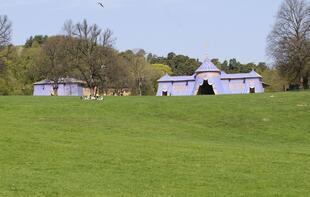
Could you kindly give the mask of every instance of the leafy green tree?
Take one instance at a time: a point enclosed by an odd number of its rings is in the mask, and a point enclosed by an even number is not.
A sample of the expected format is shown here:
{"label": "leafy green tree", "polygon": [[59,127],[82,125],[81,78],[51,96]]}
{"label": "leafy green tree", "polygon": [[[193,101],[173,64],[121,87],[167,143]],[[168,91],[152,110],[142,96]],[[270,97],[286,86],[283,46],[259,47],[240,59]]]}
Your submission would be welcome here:
{"label": "leafy green tree", "polygon": [[200,66],[201,62],[200,62],[196,59],[188,57],[189,56],[179,55],[174,54],[176,53],[170,52],[172,53],[168,53],[167,57],[153,57],[153,58],[150,62],[153,64],[163,64],[167,65],[172,69],[173,73],[173,75],[192,75],[199,66]]}
{"label": "leafy green tree", "polygon": [[113,94],[116,95],[122,95],[125,90],[130,88],[130,81],[129,68],[128,63],[123,56],[116,51],[114,49],[108,57],[107,57],[109,60],[106,65],[106,77],[105,81],[106,81],[103,91],[108,92],[108,90],[114,89],[113,90]]}
{"label": "leafy green tree", "polygon": [[167,65],[163,64],[152,64],[152,65],[156,71],[157,71],[159,76],[162,76],[166,74],[172,75],[172,73],[173,73],[171,68]]}
{"label": "leafy green tree", "polygon": [[225,70],[224,66],[223,66],[219,60],[220,59],[215,58],[213,59],[211,59],[211,61],[215,66],[221,70]]}
{"label": "leafy green tree", "polygon": [[10,92],[10,86],[8,82],[11,77],[10,73],[9,64],[11,63],[10,59],[11,59],[9,55],[12,54],[8,52],[8,49],[4,48],[3,50],[3,47],[0,51],[0,95],[8,95]]}
{"label": "leafy green tree", "polygon": [[42,52],[41,47],[34,47],[28,48],[16,47],[17,53],[16,59],[15,59],[14,63],[14,67],[15,73],[14,77],[17,78],[21,86],[21,94],[26,95],[31,95],[33,91],[33,83],[39,80],[40,78],[39,67],[41,66],[39,62],[41,62],[42,54]]}
{"label": "leafy green tree", "polygon": [[37,60],[42,56],[40,52],[40,48],[33,48],[25,49],[22,47],[11,47],[10,52],[7,56],[6,54],[5,63],[5,67],[0,71],[1,79],[0,81],[1,85],[0,90],[0,94],[13,95],[28,95],[32,94],[33,86],[32,84],[38,79],[37,73]]}
{"label": "leafy green tree", "polygon": [[257,69],[255,70],[259,73],[262,73],[267,70],[271,70],[270,69],[265,62],[259,62],[255,69]]}
{"label": "leafy green tree", "polygon": [[229,64],[227,60],[224,60],[222,64],[222,69],[223,71],[227,71],[228,69],[228,64]]}
{"label": "leafy green tree", "polygon": [[28,39],[27,40],[24,46],[26,47],[24,48],[29,48],[33,46],[33,44],[39,44],[41,46],[47,41],[48,37],[47,35],[43,36],[44,35],[35,35],[34,37],[32,36]]}
{"label": "leafy green tree", "polygon": [[229,66],[228,64],[229,71],[227,72],[232,73],[238,73],[240,70],[240,62],[239,62],[234,58],[230,60],[229,61]]}
{"label": "leafy green tree", "polygon": [[127,62],[129,69],[130,86],[132,90],[132,94],[141,96],[144,95],[154,94],[153,85],[152,80],[150,79],[154,78],[155,69],[148,62],[143,51],[139,51],[135,53],[129,50],[121,54],[122,56]]}
{"label": "leafy green tree", "polygon": [[264,80],[264,82],[268,84],[269,85],[266,89],[266,91],[273,92],[286,91],[286,88],[287,90],[289,86],[289,82],[286,79],[282,77],[279,70],[274,68],[270,69],[265,69],[260,73],[262,76]]}
{"label": "leafy green tree", "polygon": [[173,60],[177,55],[175,53],[171,52],[169,54],[168,52],[167,59],[169,60]]}
{"label": "leafy green tree", "polygon": [[264,71],[269,69],[269,68],[266,63],[262,62],[258,63],[259,64],[251,63],[243,64],[238,61],[238,60],[234,58],[229,60],[230,61],[225,60],[222,64],[219,59],[216,58],[211,60],[219,69],[227,73],[247,73],[251,71],[251,70],[255,70],[256,72],[261,73]]}

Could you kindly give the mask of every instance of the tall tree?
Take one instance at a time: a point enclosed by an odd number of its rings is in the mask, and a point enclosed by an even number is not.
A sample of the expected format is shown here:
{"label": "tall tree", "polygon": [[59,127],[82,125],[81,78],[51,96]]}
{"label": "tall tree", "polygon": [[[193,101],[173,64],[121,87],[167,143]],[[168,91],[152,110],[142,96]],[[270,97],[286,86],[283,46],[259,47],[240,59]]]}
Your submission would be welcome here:
{"label": "tall tree", "polygon": [[11,23],[6,15],[2,16],[0,16],[0,48],[1,48],[8,45],[10,43],[12,34],[12,23]]}
{"label": "tall tree", "polygon": [[[134,52],[129,50],[121,54],[122,56],[127,62],[129,72],[128,75],[129,80],[129,84],[132,90],[132,94],[142,96],[142,95],[146,95],[152,87],[152,82],[151,80],[155,70],[147,60],[145,56],[145,54],[144,50],[140,50],[134,53]],[[152,90],[151,93],[149,94],[152,94]]]}
{"label": "tall tree", "polygon": [[130,76],[128,63],[125,58],[120,55],[117,51],[115,51],[109,55],[108,60],[109,58],[109,63],[107,63],[106,70],[106,81],[104,89],[107,93],[111,90],[113,90],[113,95],[122,95],[126,89],[130,88],[129,84],[131,79]]}
{"label": "tall tree", "polygon": [[277,19],[272,31],[268,37],[268,51],[270,56],[274,59],[276,67],[280,70],[280,73],[288,79],[292,83],[298,83],[302,88],[309,89],[309,84],[308,86],[310,71],[309,67],[310,59],[310,47],[309,43],[310,35],[310,6],[308,1],[304,0],[285,0],[282,4],[278,12]]}
{"label": "tall tree", "polygon": [[[5,63],[7,60],[9,53],[11,52],[10,47],[6,47],[10,44],[12,33],[12,23],[11,23],[6,15],[2,16],[0,16],[0,71],[4,69],[5,65]],[[5,49],[7,50],[4,50]]]}
{"label": "tall tree", "polygon": [[9,67],[9,68],[14,76],[17,80],[16,82],[19,83],[14,85],[16,90],[11,93],[18,94],[31,95],[33,91],[33,83],[41,79],[40,73],[39,71],[42,66],[41,61],[42,63],[42,51],[40,46],[34,46],[30,48],[16,47],[14,47],[15,55],[14,53],[15,58],[11,61],[12,63]]}
{"label": "tall tree", "polygon": [[68,76],[70,71],[68,58],[68,54],[66,50],[66,39],[62,36],[56,36],[54,37],[50,37],[45,43],[45,44],[42,49],[43,56],[42,60],[42,65],[40,70],[41,72],[42,78],[46,78],[53,81],[53,85],[54,95],[57,95],[58,85],[60,79]]}
{"label": "tall tree", "polygon": [[63,29],[66,34],[68,42],[69,43],[67,49],[69,52],[72,59],[71,63],[75,65],[73,66],[79,71],[82,78],[87,84],[91,91],[91,95],[95,94],[95,87],[99,88],[103,88],[106,79],[105,72],[106,65],[109,61],[108,57],[111,52],[114,41],[113,34],[111,30],[102,30],[98,25],[94,24],[90,25],[85,19],[80,23],[75,24],[71,21],[66,22]]}
{"label": "tall tree", "polygon": [[11,52],[11,47],[6,47],[10,44],[12,33],[12,23],[11,23],[6,15],[2,16],[0,16],[0,95],[9,94],[9,89],[7,84],[8,82],[8,69],[6,68],[10,61],[10,57],[9,57],[12,51]]}

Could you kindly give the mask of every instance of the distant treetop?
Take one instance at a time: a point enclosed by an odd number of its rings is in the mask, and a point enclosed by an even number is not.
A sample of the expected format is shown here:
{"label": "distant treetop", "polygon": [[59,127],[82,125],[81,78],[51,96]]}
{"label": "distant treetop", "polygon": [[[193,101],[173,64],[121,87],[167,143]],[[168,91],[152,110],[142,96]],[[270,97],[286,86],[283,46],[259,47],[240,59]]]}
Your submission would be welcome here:
{"label": "distant treetop", "polygon": [[48,38],[48,36],[47,35],[43,36],[45,35],[34,35],[36,36],[32,36],[28,39],[27,40],[25,44],[25,48],[31,48],[35,42],[36,45],[37,44],[39,44],[41,46],[45,43]]}

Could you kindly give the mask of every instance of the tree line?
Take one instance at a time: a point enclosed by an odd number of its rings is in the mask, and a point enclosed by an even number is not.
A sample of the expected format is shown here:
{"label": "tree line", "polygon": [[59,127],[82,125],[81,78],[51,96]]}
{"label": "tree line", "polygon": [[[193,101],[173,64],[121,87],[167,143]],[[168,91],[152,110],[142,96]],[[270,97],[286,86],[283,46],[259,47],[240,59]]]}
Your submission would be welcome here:
{"label": "tree line", "polygon": [[152,64],[147,61],[146,54],[144,50],[118,52],[114,47],[115,39],[111,30],[101,28],[96,24],[89,24],[87,20],[77,23],[70,21],[65,22],[62,35],[49,36],[37,35],[29,38],[23,46],[14,46],[10,44],[12,26],[7,17],[8,16],[1,16],[2,26],[6,26],[7,31],[5,41],[1,35],[0,62],[1,67],[0,74],[0,95],[31,95],[33,90],[33,83],[45,79],[54,80],[53,89],[58,90],[58,82],[61,78],[72,77],[85,81],[92,94],[96,94],[98,90],[102,93],[112,89],[116,95],[120,95],[124,89],[129,89],[132,95],[154,95],[156,90],[156,80],[162,76],[166,72],[170,73],[170,68],[165,65]]}
{"label": "tree line", "polygon": [[[146,53],[143,49],[137,50],[119,51],[114,48],[116,40],[111,29],[104,29],[95,24],[91,24],[86,20],[76,23],[70,20],[65,22],[62,29],[63,34],[53,36],[35,35],[26,40],[24,46],[15,46],[11,44],[12,30],[12,24],[6,15],[0,17],[0,95],[31,95],[33,90],[33,83],[45,79],[54,80],[53,89],[57,90],[58,79],[72,77],[85,81],[92,94],[96,94],[96,91],[106,92],[112,88],[115,95],[120,95],[124,89],[129,89],[132,95],[155,95],[157,87],[157,80],[166,73],[173,75],[192,75],[202,62],[197,59],[171,52],[164,57],[160,57],[150,53]],[[284,0],[279,10],[274,27],[267,40],[268,47],[267,52],[274,61],[274,65],[268,65],[263,62],[257,64],[253,63],[242,64],[236,59],[222,61],[215,58],[211,61],[220,69],[228,73],[246,73],[254,69],[264,77],[264,81],[270,85],[269,91],[280,91],[288,89],[309,88],[310,66],[310,44],[309,40],[310,24],[310,7],[308,2],[304,0]]]}

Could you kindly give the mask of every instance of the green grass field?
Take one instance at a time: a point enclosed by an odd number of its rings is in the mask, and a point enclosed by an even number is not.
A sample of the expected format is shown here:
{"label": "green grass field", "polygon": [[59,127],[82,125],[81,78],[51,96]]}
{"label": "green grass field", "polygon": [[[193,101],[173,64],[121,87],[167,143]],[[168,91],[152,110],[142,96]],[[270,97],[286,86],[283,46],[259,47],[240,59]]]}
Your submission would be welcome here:
{"label": "green grass field", "polygon": [[310,92],[290,93],[199,97],[109,97],[103,102],[80,101],[79,98],[0,97],[0,196],[310,196]]}

